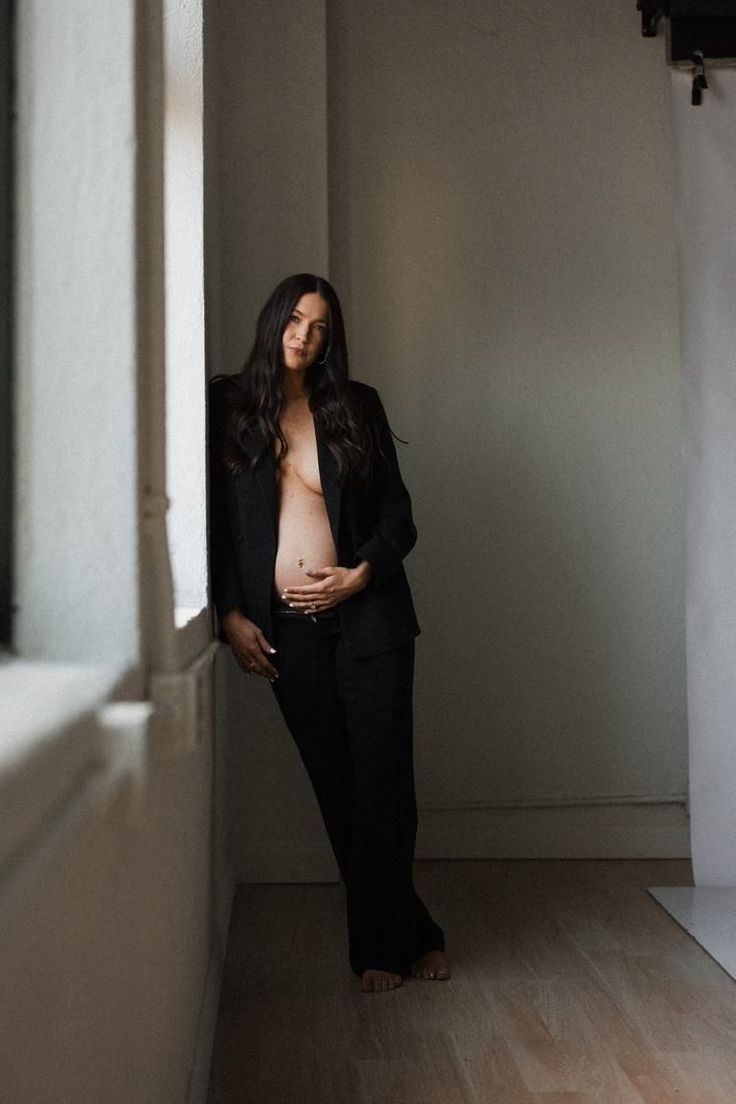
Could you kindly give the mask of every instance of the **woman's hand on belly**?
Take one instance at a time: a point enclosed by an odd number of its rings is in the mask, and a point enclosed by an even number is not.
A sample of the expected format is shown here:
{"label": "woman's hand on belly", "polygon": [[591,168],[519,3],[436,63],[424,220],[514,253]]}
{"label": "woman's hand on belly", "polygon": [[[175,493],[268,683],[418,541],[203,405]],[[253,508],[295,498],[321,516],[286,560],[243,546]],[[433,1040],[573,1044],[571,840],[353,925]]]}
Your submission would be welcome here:
{"label": "woman's hand on belly", "polygon": [[356,568],[333,566],[318,568],[304,568],[305,573],[316,580],[313,583],[287,587],[282,590],[282,599],[295,609],[303,610],[307,613],[332,608],[353,595],[364,589],[371,577],[372,569],[368,561],[362,561]]}
{"label": "woman's hand on belly", "polygon": [[278,677],[278,672],[270,662],[268,656],[275,653],[275,649],[271,646],[258,626],[247,618],[238,610],[230,610],[222,617],[222,626],[233,653],[240,667],[248,674],[258,674],[273,680]]}

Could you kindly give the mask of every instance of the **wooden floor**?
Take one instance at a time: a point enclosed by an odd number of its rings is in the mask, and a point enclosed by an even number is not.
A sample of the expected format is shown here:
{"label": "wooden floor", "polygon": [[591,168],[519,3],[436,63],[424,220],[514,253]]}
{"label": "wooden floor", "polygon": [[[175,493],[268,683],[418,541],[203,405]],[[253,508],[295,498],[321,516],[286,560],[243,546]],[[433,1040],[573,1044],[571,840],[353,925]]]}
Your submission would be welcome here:
{"label": "wooden floor", "polygon": [[417,863],[414,882],[445,931],[454,974],[448,983],[407,979],[399,990],[384,994],[362,994],[347,964],[342,887],[335,885],[264,885],[239,887],[233,915],[210,1085],[209,1104],[527,1104],[736,1104],[736,984],[646,892],[647,885],[691,885],[690,864],[682,861],[601,861],[453,861]]}

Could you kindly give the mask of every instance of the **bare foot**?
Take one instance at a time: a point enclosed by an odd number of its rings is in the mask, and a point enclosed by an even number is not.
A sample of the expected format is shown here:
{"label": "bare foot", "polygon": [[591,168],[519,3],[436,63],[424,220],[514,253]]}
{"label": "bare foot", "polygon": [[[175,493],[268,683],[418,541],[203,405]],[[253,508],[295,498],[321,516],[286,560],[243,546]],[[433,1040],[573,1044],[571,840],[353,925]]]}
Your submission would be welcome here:
{"label": "bare foot", "polygon": [[444,953],[440,950],[432,950],[421,956],[415,961],[412,967],[412,973],[415,978],[437,980],[446,980],[451,976],[449,965]]}
{"label": "bare foot", "polygon": [[401,975],[388,971],[372,969],[368,969],[363,972],[360,981],[360,987],[363,992],[382,992],[392,990],[402,985],[402,979]]}

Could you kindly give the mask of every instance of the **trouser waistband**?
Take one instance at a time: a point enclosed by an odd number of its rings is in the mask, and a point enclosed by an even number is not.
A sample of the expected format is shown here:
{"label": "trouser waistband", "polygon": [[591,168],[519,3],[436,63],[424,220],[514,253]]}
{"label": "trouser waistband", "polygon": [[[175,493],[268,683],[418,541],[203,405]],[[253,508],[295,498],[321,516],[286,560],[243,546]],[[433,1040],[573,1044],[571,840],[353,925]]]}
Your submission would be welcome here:
{"label": "trouser waistband", "polygon": [[327,620],[328,621],[335,621],[339,619],[339,615],[336,608],[315,611],[307,610],[293,609],[286,603],[280,600],[274,600],[272,607],[272,611],[275,616],[295,619],[304,621],[308,620],[317,621]]}

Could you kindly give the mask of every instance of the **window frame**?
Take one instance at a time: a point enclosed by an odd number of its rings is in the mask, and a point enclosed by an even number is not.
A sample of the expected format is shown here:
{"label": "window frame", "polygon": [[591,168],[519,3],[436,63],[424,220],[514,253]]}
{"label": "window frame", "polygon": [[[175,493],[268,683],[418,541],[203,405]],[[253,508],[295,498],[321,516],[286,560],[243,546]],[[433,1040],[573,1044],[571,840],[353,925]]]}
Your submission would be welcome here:
{"label": "window frame", "polygon": [[0,0],[0,653],[12,649],[13,539],[13,491],[14,483],[12,345],[12,281],[13,247],[12,239],[13,147],[13,40],[14,24],[11,0]]}

